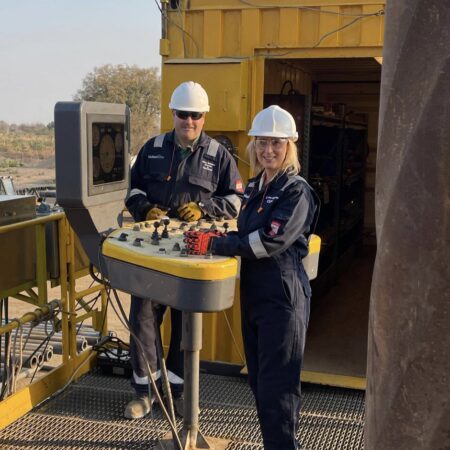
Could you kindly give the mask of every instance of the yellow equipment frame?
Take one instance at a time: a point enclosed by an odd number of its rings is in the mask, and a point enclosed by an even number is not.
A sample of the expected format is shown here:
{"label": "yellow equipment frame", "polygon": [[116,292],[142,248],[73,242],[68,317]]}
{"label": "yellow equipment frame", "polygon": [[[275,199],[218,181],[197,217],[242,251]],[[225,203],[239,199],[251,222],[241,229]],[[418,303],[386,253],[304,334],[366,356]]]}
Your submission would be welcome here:
{"label": "yellow equipment frame", "polygon": [[[0,292],[0,298],[12,297],[38,307],[0,328],[0,336],[12,331],[24,324],[42,318],[49,312],[48,288],[49,280],[46,253],[46,225],[52,222],[56,223],[57,228],[59,259],[59,278],[50,280],[53,287],[59,285],[62,315],[62,363],[47,374],[0,402],[0,429],[4,428],[27,413],[37,405],[91,369],[95,361],[95,353],[91,348],[78,354],[76,343],[76,325],[91,317],[93,327],[103,335],[107,329],[106,311],[107,297],[104,285],[97,284],[80,291],[76,291],[76,280],[86,275],[89,271],[86,267],[76,270],[76,248],[78,244],[73,232],[63,212],[1,227],[0,234],[7,234],[13,231],[24,229],[34,229],[36,241],[36,272],[34,280]],[[100,292],[101,303],[100,308],[92,308],[84,303],[83,296]],[[77,315],[76,308],[78,304],[84,309],[83,314]]]}

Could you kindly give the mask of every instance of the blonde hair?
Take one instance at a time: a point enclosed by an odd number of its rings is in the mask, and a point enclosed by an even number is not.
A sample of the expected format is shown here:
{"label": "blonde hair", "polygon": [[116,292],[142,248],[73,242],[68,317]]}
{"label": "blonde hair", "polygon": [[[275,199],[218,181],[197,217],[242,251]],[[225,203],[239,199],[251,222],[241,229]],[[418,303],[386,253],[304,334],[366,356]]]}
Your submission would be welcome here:
{"label": "blonde hair", "polygon": [[[287,172],[293,172],[296,174],[300,173],[301,167],[298,157],[298,149],[296,144],[292,139],[288,139],[287,145],[287,149],[285,158],[278,172],[280,173]],[[264,169],[259,162],[256,155],[255,138],[253,138],[246,147],[246,151],[249,159],[250,165],[250,176],[252,177],[256,175]]]}

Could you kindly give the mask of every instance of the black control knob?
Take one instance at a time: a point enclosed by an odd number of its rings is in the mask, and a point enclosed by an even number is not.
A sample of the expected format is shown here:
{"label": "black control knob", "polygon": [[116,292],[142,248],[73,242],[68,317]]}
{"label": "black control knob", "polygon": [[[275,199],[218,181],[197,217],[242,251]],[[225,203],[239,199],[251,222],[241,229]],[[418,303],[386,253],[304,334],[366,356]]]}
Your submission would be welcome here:
{"label": "black control knob", "polygon": [[153,238],[151,239],[159,239],[158,229],[161,224],[161,222],[157,221],[153,222],[154,230],[151,237]]}
{"label": "black control knob", "polygon": [[164,228],[161,237],[164,238],[169,238],[168,225],[170,224],[170,220],[169,219],[165,219],[163,220]]}
{"label": "black control knob", "polygon": [[135,238],[132,245],[138,247],[142,247],[141,241],[142,243],[143,239],[144,238]]}
{"label": "black control knob", "polygon": [[225,233],[227,233],[229,228],[229,224],[228,222],[224,222],[223,227],[225,231]]}
{"label": "black control knob", "polygon": [[181,247],[179,243],[177,241],[173,246],[172,251],[180,251],[181,249]]}
{"label": "black control knob", "polygon": [[128,234],[123,232],[122,232],[118,238],[118,240],[123,242],[128,240],[127,239]]}

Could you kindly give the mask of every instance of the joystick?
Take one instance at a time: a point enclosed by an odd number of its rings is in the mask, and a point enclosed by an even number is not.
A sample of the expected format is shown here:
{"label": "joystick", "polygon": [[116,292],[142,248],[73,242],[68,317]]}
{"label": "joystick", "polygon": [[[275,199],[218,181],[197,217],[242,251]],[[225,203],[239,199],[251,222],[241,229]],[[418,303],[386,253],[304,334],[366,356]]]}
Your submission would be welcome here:
{"label": "joystick", "polygon": [[151,237],[153,241],[153,239],[159,239],[158,228],[161,224],[161,222],[157,221],[153,222],[154,230]]}
{"label": "joystick", "polygon": [[168,226],[170,223],[170,219],[164,219],[163,221],[164,227],[163,231],[161,235],[162,238],[169,238]]}

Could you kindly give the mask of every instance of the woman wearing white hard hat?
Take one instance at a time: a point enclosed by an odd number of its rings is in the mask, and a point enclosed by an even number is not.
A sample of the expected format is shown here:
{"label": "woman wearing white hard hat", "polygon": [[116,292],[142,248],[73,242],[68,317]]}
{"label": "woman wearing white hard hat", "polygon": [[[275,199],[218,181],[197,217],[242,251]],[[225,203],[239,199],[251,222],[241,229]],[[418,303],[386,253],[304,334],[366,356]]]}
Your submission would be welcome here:
{"label": "woman wearing white hard hat", "polygon": [[318,215],[319,205],[317,196],[305,180],[298,175],[300,168],[295,141],[298,137],[295,122],[291,114],[278,106],[271,106],[256,114],[249,135],[254,137],[247,148],[254,177],[248,181],[238,221],[238,231],[225,237],[214,238],[211,244],[213,253],[223,255],[241,255],[241,306],[242,328],[249,380],[255,398],[265,450],[293,450],[298,448],[296,437],[300,408],[300,376],[306,332],[309,318],[311,290],[308,278],[301,260],[308,254],[308,239],[313,230]]}

